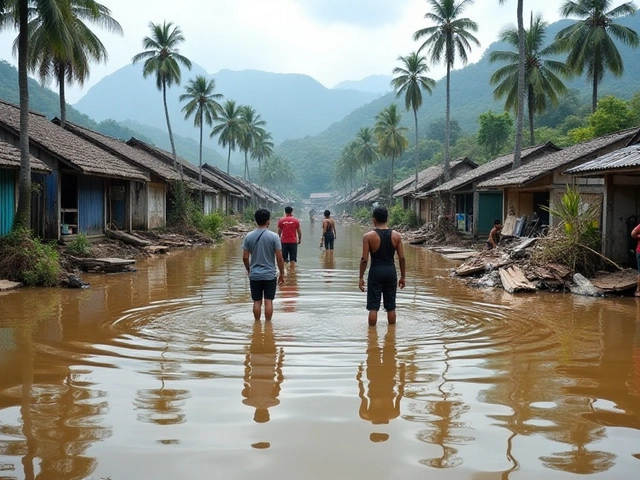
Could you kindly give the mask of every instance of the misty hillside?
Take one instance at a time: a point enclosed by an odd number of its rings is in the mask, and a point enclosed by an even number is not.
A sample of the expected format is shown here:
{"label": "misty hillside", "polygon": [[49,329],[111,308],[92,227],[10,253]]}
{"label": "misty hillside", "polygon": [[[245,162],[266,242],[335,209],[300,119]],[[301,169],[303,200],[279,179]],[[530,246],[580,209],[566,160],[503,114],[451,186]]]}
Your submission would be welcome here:
{"label": "misty hillside", "polygon": [[384,94],[393,90],[390,83],[393,78],[391,75],[373,75],[357,81],[349,80],[341,82],[334,87],[334,89],[349,89],[380,94]]}
{"label": "misty hillside", "polygon": [[[184,85],[198,74],[216,79],[216,92],[239,103],[253,106],[267,122],[267,128],[273,135],[275,142],[317,134],[352,111],[376,98],[378,94],[352,90],[328,89],[309,76],[298,74],[280,74],[251,70],[237,71],[223,70],[211,76],[195,63],[191,71],[182,71],[182,85],[171,88],[168,92],[168,101],[173,125],[176,132],[182,135],[197,138],[199,134],[193,125],[193,119],[184,120],[178,98],[184,91]],[[117,120],[129,120],[159,128],[166,128],[161,94],[156,87],[154,78],[142,79],[142,65],[127,65],[98,82],[74,105],[77,109],[96,119],[113,118]]]}
{"label": "misty hillside", "polygon": [[[391,92],[353,111],[342,120],[335,123],[318,135],[302,139],[285,141],[277,147],[276,153],[290,160],[298,171],[313,171],[313,178],[301,178],[301,188],[305,191],[325,188],[331,181],[333,163],[338,157],[344,145],[352,140],[361,127],[373,125],[377,114],[391,103],[397,103],[403,115],[403,124],[409,128],[408,137],[414,139],[413,116],[405,110],[403,98],[397,99],[395,93]],[[493,87],[488,81],[500,64],[489,62],[489,53],[496,50],[511,50],[509,46],[495,41],[488,48],[478,62],[451,72],[451,118],[457,121],[465,132],[470,133],[477,131],[477,119],[480,114],[490,109],[497,112],[503,111],[503,103],[493,100]],[[599,88],[599,97],[612,94],[627,100],[640,89],[640,49],[635,50],[618,44],[625,66],[625,75],[618,79],[607,72]],[[424,96],[422,108],[418,111],[419,123],[419,134],[423,137],[429,123],[444,116],[446,96],[445,79],[441,79],[431,96]],[[591,86],[583,76],[564,81],[568,88],[581,90],[586,103],[590,102]],[[551,24],[547,31],[547,40],[551,41],[558,31],[572,22],[565,20]],[[618,22],[640,32],[640,14],[632,17],[623,18]]]}

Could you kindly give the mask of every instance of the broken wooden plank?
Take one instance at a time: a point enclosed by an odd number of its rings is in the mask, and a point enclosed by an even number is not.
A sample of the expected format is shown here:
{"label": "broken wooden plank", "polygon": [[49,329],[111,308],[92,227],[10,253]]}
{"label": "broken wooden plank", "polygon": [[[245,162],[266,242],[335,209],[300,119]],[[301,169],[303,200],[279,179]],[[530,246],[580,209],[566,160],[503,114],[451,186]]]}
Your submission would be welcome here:
{"label": "broken wooden plank", "polygon": [[469,259],[475,256],[477,256],[477,252],[473,251],[471,252],[459,252],[455,253],[443,254],[444,258],[446,258],[450,260],[460,260],[464,261]]}
{"label": "broken wooden plank", "polygon": [[555,263],[546,264],[546,268],[559,277],[559,278],[564,279],[568,277],[572,274],[572,270],[567,266]]}
{"label": "broken wooden plank", "polygon": [[122,241],[124,243],[139,247],[142,247],[152,245],[149,241],[125,232],[117,230],[106,229],[106,236]]}
{"label": "broken wooden plank", "polygon": [[478,273],[484,272],[486,269],[484,264],[474,264],[468,265],[464,264],[455,270],[455,275],[460,276],[469,276]]}
{"label": "broken wooden plank", "polygon": [[513,253],[517,253],[522,251],[524,250],[536,242],[537,242],[538,238],[536,237],[531,237],[533,238],[528,238],[516,246],[512,251]]}
{"label": "broken wooden plank", "polygon": [[15,282],[7,280],[0,280],[0,292],[7,291],[9,291],[17,289],[23,286],[23,284],[19,282]]}
{"label": "broken wooden plank", "polygon": [[524,291],[535,291],[536,289],[535,285],[528,280],[521,268],[515,265],[504,268],[498,270],[503,287],[508,293],[514,293]]}
{"label": "broken wooden plank", "polygon": [[636,288],[638,274],[636,270],[631,269],[627,269],[620,272],[617,272],[606,275],[597,276],[596,278],[590,279],[591,283],[597,288],[606,293],[611,293],[622,292]]}

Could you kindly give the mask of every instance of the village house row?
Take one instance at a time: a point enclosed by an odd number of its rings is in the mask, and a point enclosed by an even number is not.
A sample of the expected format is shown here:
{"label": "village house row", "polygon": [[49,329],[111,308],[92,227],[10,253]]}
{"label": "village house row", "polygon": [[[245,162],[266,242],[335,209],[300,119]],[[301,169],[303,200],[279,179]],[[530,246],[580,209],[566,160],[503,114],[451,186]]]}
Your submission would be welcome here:
{"label": "village house row", "polygon": [[[128,231],[165,227],[172,208],[170,185],[182,177],[175,169],[172,154],[134,138],[124,142],[68,122],[63,129],[56,118],[51,122],[42,115],[30,112],[30,145],[33,189],[32,202],[32,228],[36,235],[48,239],[70,239],[79,232],[91,236],[104,234],[106,228]],[[206,215],[216,211],[241,213],[251,202],[252,195],[267,208],[283,204],[287,201],[270,190],[229,175],[214,166],[204,164],[201,185],[197,167],[185,160],[179,159],[185,186],[196,200],[203,191],[203,210]],[[19,107],[0,100],[0,236],[5,235],[11,228],[17,205],[19,164]]]}
{"label": "village house row", "polygon": [[[632,263],[630,248],[630,230],[640,222],[640,128],[636,128],[618,132],[562,149],[550,142],[522,149],[522,166],[512,170],[513,153],[501,156],[480,166],[468,158],[451,161],[450,180],[444,183],[443,166],[432,166],[419,172],[417,190],[415,195],[415,174],[395,185],[393,195],[402,201],[405,208],[413,208],[422,223],[436,223],[439,213],[455,220],[457,230],[478,237],[487,236],[496,218],[506,222],[503,233],[521,235],[519,228],[523,220],[534,219],[541,225],[555,225],[559,222],[541,207],[558,203],[569,185],[577,186],[585,203],[601,202],[602,253],[618,263]],[[364,186],[335,203],[368,207],[380,199],[380,190]]]}

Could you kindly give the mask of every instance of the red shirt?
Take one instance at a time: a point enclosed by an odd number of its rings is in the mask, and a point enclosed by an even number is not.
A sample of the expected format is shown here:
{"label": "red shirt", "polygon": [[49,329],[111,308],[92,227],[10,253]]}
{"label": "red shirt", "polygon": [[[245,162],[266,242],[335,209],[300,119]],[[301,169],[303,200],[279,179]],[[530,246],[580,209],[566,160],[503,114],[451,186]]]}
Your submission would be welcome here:
{"label": "red shirt", "polygon": [[[632,234],[632,238],[637,238],[637,242],[636,253],[640,253],[640,224],[633,229],[631,236]],[[634,236],[635,233],[635,237]]]}
{"label": "red shirt", "polygon": [[278,227],[281,231],[281,243],[297,243],[298,241],[297,231],[300,227],[300,223],[298,219],[292,216],[286,216],[279,219],[278,223]]}

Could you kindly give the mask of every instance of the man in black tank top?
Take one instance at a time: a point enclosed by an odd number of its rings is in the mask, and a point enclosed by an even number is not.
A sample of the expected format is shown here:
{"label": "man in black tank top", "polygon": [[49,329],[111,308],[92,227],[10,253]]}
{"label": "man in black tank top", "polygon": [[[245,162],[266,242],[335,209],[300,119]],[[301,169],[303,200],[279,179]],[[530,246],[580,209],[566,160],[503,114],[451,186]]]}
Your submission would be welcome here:
{"label": "man in black tank top", "polygon": [[[371,258],[371,266],[368,277],[367,301],[368,319],[370,326],[375,326],[380,305],[382,299],[387,314],[388,324],[396,324],[396,295],[397,287],[404,288],[405,284],[406,263],[400,234],[390,229],[387,224],[388,212],[385,207],[377,207],[373,212],[374,230],[365,234],[363,238],[363,251],[360,266],[359,285],[360,291],[365,291],[364,273],[367,267],[369,254]],[[398,255],[401,276],[398,280],[394,259],[396,251]]]}

